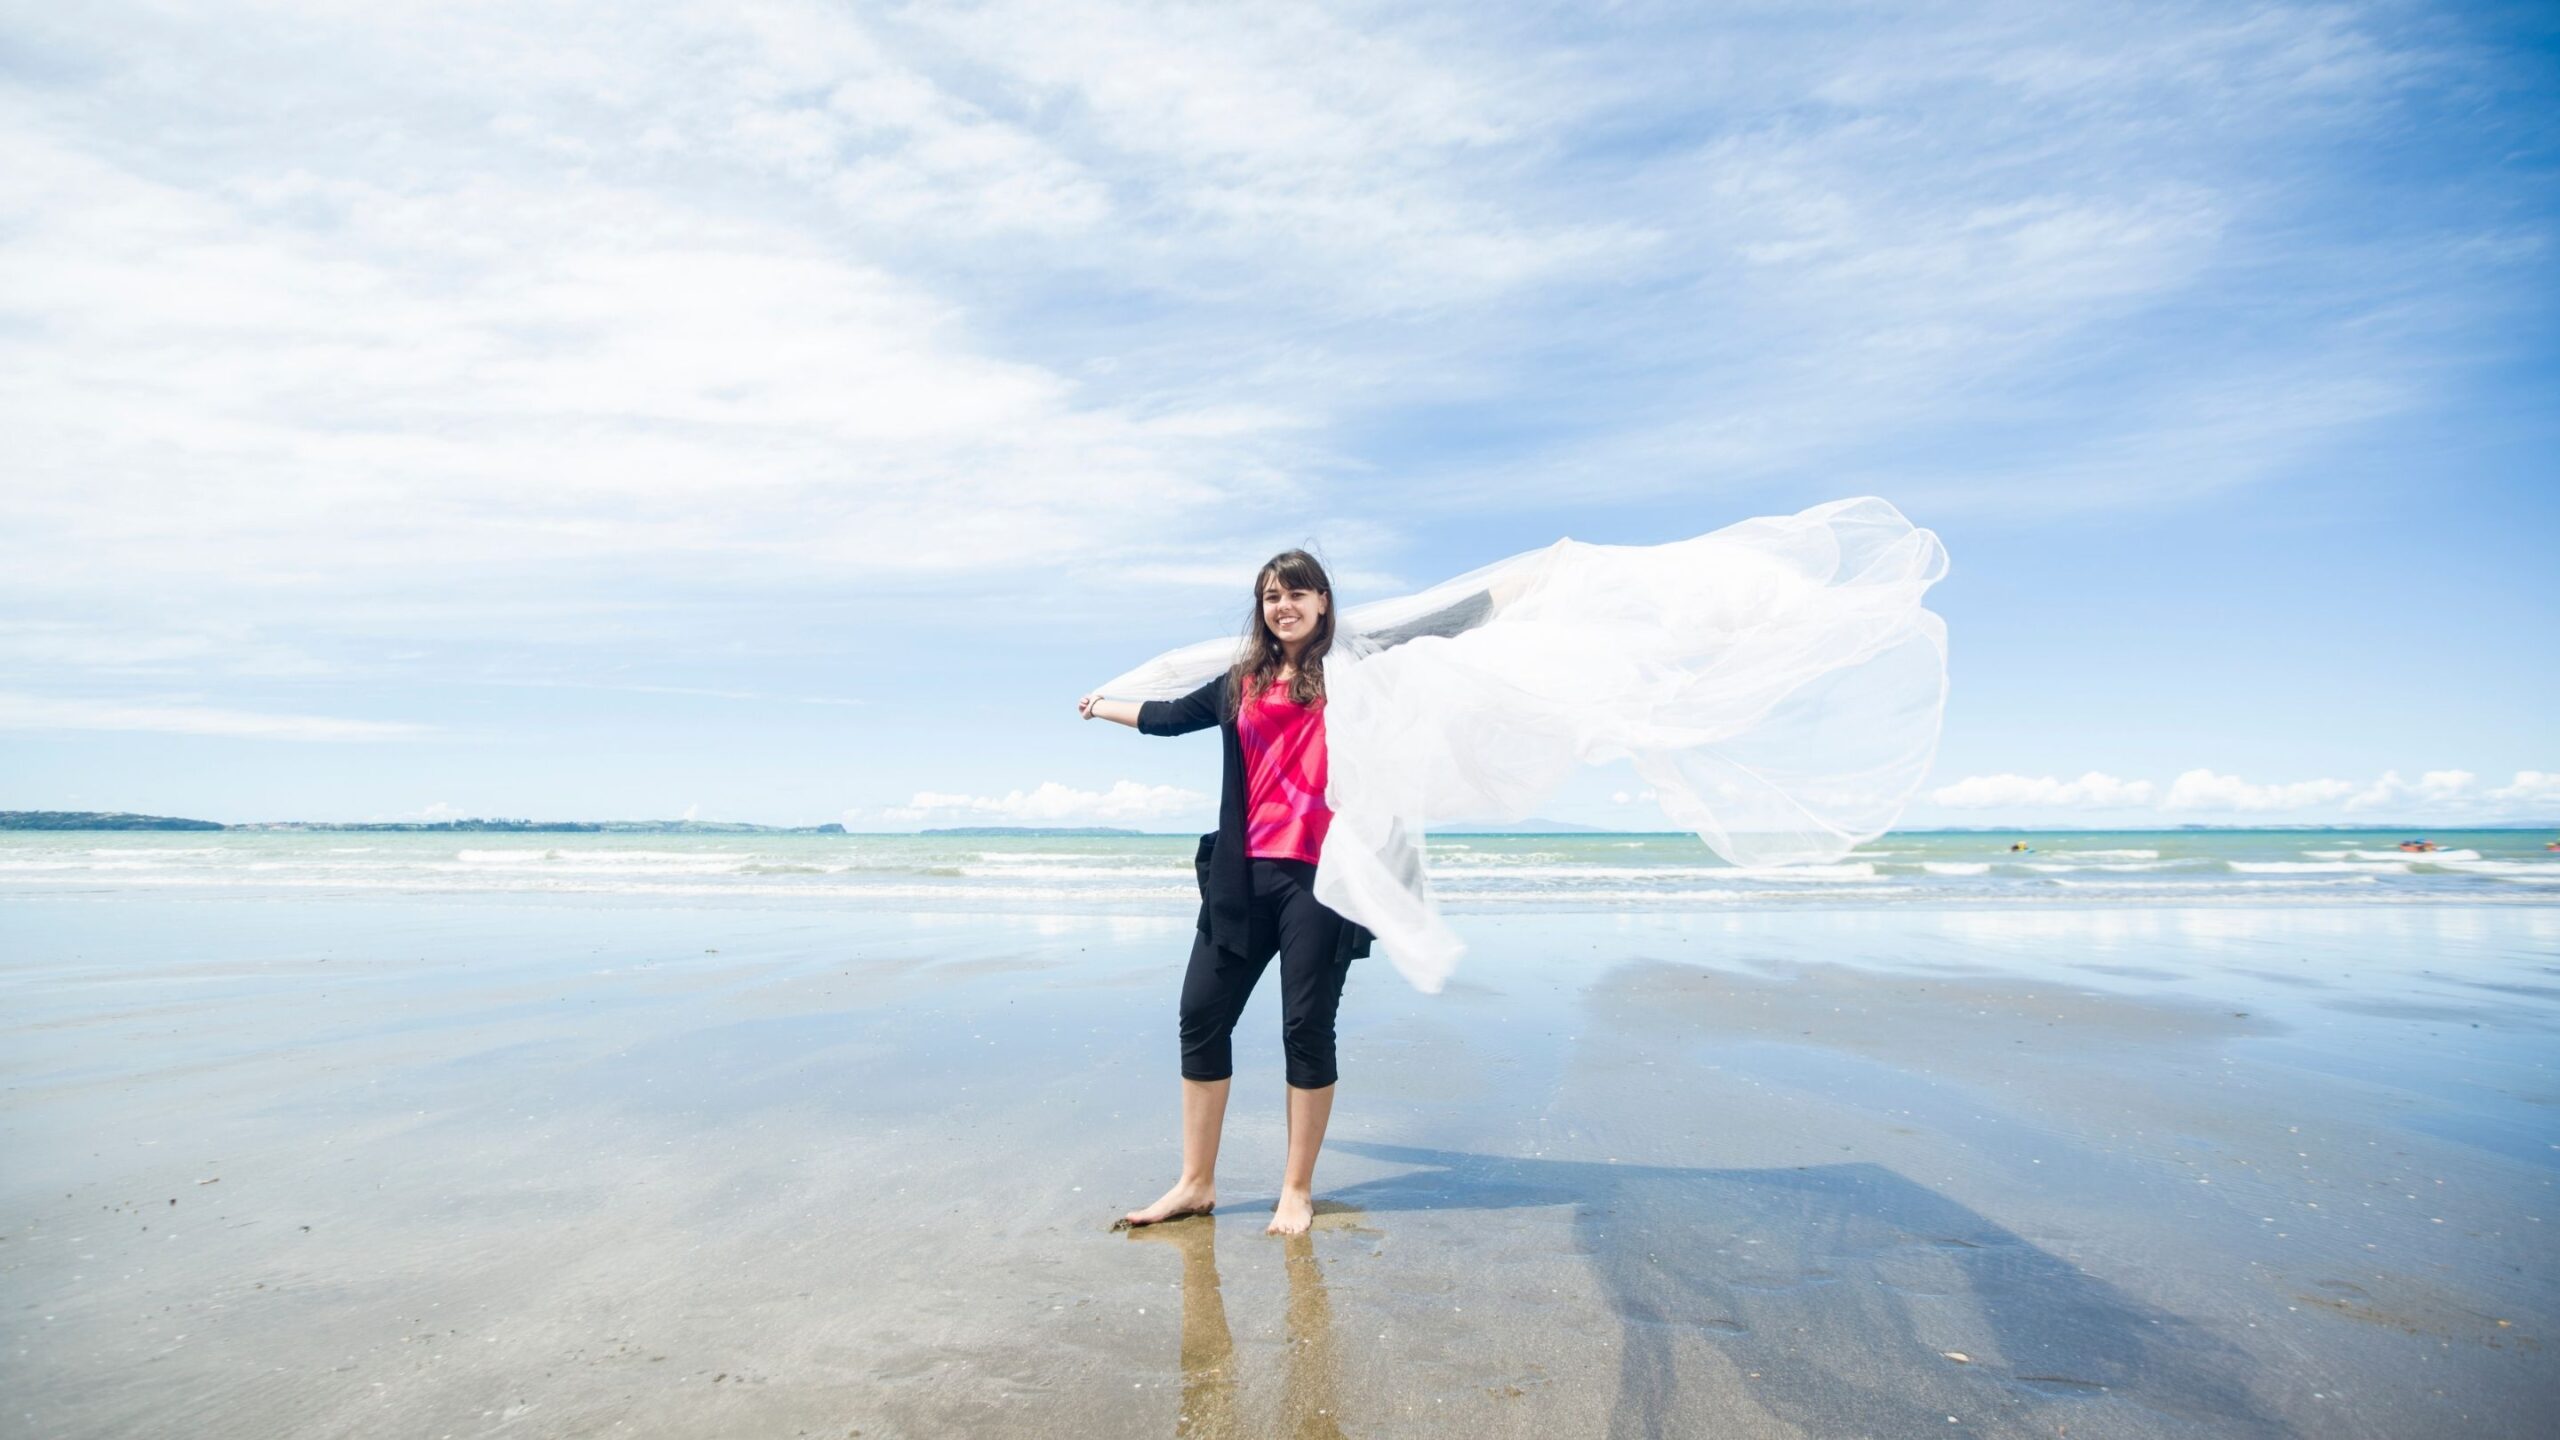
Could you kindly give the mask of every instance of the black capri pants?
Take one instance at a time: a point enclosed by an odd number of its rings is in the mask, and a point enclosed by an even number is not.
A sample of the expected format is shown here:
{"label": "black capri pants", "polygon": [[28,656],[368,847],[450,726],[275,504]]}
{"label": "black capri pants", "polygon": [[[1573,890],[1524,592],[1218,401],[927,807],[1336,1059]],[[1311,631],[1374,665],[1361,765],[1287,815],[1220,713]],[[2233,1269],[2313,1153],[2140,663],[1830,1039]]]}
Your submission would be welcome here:
{"label": "black capri pants", "polygon": [[1283,994],[1283,1045],[1289,1086],[1317,1090],[1336,1082],[1335,1018],[1349,962],[1337,959],[1343,918],[1313,897],[1314,863],[1300,860],[1253,858],[1248,863],[1251,884],[1249,955],[1217,948],[1207,933],[1197,933],[1181,993],[1180,1026],[1183,1077],[1198,1081],[1217,1081],[1233,1075],[1231,1032],[1275,950],[1280,957]]}

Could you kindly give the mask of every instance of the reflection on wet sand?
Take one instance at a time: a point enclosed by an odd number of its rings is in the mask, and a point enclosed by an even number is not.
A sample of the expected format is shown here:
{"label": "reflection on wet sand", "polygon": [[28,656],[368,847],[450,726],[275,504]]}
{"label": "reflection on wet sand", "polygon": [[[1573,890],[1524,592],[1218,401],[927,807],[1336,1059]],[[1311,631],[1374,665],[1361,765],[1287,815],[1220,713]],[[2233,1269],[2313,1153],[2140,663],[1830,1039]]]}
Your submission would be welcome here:
{"label": "reflection on wet sand", "polygon": [[[1211,1440],[1265,1432],[1245,1425],[1238,1402],[1238,1369],[1215,1257],[1216,1226],[1213,1217],[1200,1216],[1129,1231],[1130,1240],[1169,1245],[1181,1254],[1184,1302],[1179,1350],[1184,1389],[1174,1432],[1187,1440]],[[1298,1440],[1342,1440],[1338,1401],[1338,1359],[1332,1332],[1331,1307],[1311,1235],[1286,1237],[1284,1259],[1288,1289],[1286,1316],[1288,1359],[1278,1432]]]}

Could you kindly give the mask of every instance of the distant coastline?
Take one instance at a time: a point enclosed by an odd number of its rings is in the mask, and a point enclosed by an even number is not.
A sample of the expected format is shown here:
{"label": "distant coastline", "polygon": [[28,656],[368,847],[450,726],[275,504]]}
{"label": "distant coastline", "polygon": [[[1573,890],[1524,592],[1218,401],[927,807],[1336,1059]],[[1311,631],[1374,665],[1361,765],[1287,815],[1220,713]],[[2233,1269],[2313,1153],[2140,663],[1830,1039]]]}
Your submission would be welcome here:
{"label": "distant coastline", "polygon": [[217,831],[229,828],[219,822],[110,812],[0,811],[0,829],[12,830],[101,831]]}
{"label": "distant coastline", "polygon": [[839,823],[797,827],[698,821],[539,821],[498,818],[476,818],[429,822],[257,822],[230,824],[185,818],[106,812],[0,811],[0,830],[81,831],[235,831],[266,832],[710,834],[778,834],[841,835],[847,833]]}
{"label": "distant coastline", "polygon": [[[1191,828],[1163,831],[1083,826],[986,826],[931,828],[914,831],[850,832],[837,823],[798,827],[692,820],[643,821],[540,821],[504,818],[468,818],[442,821],[384,822],[273,821],[229,824],[207,820],[118,812],[0,811],[0,831],[76,831],[598,834],[649,835],[801,835],[834,836],[865,834],[976,837],[1132,838],[1192,834]],[[1899,828],[1888,834],[2163,834],[2259,830],[2354,833],[2560,830],[2560,820],[2422,823],[2416,822],[2252,824],[2185,824],[2173,826],[1947,826]],[[1452,836],[1605,835],[1649,836],[1690,834],[1679,830],[1618,830],[1535,818],[1506,826],[1456,825],[1435,828],[1432,834]]]}

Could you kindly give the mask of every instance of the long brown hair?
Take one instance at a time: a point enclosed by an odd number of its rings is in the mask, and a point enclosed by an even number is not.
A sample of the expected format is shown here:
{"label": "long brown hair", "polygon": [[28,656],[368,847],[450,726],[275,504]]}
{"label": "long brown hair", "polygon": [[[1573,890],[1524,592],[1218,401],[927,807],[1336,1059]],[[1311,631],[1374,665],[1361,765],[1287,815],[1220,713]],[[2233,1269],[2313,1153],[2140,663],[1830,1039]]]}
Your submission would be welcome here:
{"label": "long brown hair", "polygon": [[1305,707],[1322,702],[1325,694],[1323,663],[1335,635],[1335,607],[1328,577],[1320,561],[1302,549],[1289,549],[1269,559],[1257,574],[1242,648],[1230,674],[1228,716],[1234,718],[1248,689],[1258,692],[1271,684],[1286,661],[1285,648],[1263,619],[1262,595],[1275,580],[1284,589],[1309,589],[1325,597],[1325,611],[1303,649],[1287,695],[1292,702]]}

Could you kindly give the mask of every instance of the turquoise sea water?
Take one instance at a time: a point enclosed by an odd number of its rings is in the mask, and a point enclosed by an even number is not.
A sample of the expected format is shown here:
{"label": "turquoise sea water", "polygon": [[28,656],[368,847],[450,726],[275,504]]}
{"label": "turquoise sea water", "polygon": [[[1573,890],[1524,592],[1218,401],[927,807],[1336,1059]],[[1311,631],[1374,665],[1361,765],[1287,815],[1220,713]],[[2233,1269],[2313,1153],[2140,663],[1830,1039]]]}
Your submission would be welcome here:
{"label": "turquoise sea water", "polygon": [[[939,908],[1177,913],[1196,898],[1190,835],[1120,837],[524,835],[238,831],[221,833],[20,832],[0,835],[0,897],[172,892],[360,896],[585,896]],[[1440,900],[1454,911],[1518,908],[1785,907],[1948,902],[1963,904],[2427,903],[2560,903],[2560,853],[2544,849],[2552,834],[2516,830],[2431,832],[2435,853],[2399,851],[2409,832],[2268,829],[2195,831],[1891,833],[1834,864],[1757,869],[1729,867],[1692,836],[1657,834],[1455,835],[1432,840],[1429,865]]]}

